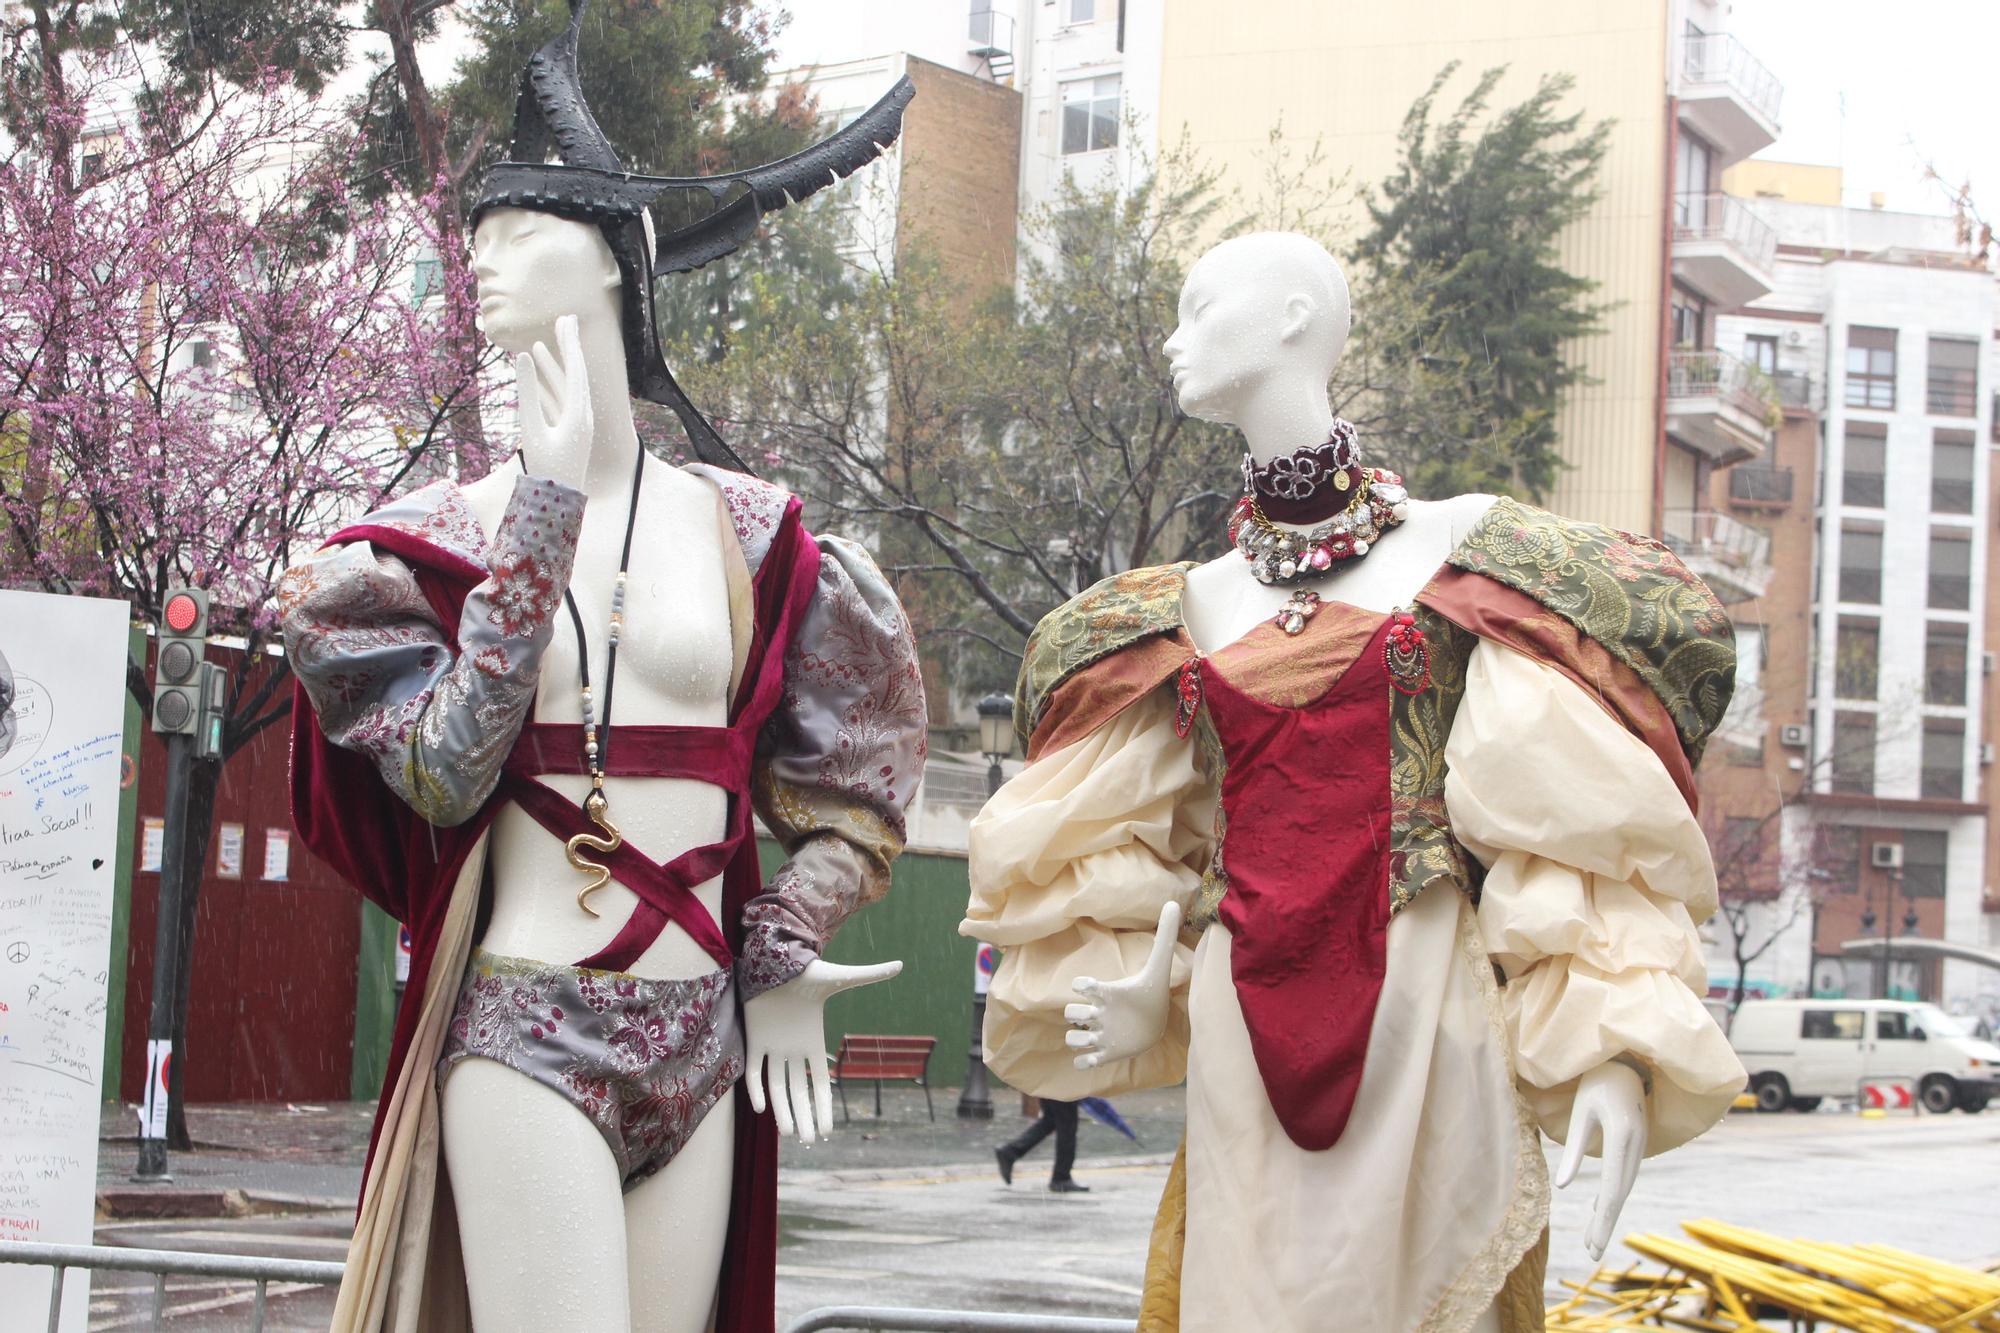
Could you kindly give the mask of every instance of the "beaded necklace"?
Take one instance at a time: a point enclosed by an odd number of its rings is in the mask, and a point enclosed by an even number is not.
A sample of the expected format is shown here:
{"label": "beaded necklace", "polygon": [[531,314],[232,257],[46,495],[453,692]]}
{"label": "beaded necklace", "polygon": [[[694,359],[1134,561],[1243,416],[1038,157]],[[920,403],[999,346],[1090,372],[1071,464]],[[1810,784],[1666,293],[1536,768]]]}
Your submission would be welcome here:
{"label": "beaded necklace", "polygon": [[[573,592],[566,587],[564,597],[577,641],[585,759],[592,786],[582,806],[583,813],[603,831],[604,837],[587,832],[572,836],[565,843],[565,855],[572,866],[592,878],[577,894],[577,906],[594,918],[601,915],[586,902],[589,895],[604,886],[611,877],[608,867],[583,855],[585,849],[606,855],[622,846],[622,834],[609,819],[604,766],[611,737],[612,706],[618,648],[622,633],[629,563],[646,452],[643,442],[637,447],[626,526],[613,593],[608,628],[608,652],[604,683],[602,738],[599,733],[588,666],[588,636]],[[524,473],[527,469],[524,449],[519,456]]]}

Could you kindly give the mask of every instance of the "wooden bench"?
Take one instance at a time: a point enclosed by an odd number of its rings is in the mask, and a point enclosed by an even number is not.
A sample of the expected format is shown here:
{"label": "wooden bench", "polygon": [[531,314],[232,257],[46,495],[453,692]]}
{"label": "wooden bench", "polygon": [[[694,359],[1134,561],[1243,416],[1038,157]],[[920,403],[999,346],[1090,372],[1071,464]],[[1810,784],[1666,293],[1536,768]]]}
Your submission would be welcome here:
{"label": "wooden bench", "polygon": [[841,1093],[843,1121],[850,1119],[845,1091],[850,1080],[873,1080],[875,1087],[874,1113],[878,1119],[882,1115],[881,1088],[883,1081],[910,1081],[925,1090],[927,1111],[934,1123],[935,1114],[927,1077],[928,1061],[937,1038],[925,1036],[850,1035],[843,1036],[837,1052],[830,1059],[829,1074]]}

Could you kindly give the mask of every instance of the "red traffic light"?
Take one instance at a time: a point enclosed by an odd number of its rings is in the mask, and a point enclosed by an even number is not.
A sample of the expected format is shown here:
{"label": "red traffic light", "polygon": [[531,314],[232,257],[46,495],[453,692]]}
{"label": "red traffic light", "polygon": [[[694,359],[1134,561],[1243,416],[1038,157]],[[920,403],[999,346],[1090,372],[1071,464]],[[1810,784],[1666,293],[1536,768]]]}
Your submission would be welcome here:
{"label": "red traffic light", "polygon": [[163,618],[167,627],[175,633],[185,633],[196,624],[200,614],[200,608],[195,598],[187,593],[177,593],[169,599],[164,609]]}

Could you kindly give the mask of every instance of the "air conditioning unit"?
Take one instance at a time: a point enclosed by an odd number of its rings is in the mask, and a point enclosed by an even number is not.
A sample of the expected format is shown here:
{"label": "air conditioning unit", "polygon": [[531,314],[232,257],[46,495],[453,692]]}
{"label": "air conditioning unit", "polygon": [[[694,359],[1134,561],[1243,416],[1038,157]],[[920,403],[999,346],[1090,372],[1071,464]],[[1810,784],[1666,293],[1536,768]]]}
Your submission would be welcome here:
{"label": "air conditioning unit", "polygon": [[1981,742],[1980,753],[1980,761],[1983,766],[1992,766],[1996,760],[1996,745],[1992,742]]}
{"label": "air conditioning unit", "polygon": [[1786,344],[1793,347],[1801,346],[1804,342],[1804,335],[1799,331],[1795,329],[1787,331],[1785,338]]}
{"label": "air conditioning unit", "polygon": [[1901,869],[1903,865],[1903,848],[1900,843],[1882,842],[1871,843],[1870,865],[1878,869]]}
{"label": "air conditioning unit", "polygon": [[1805,748],[1809,742],[1809,728],[1803,724],[1785,724],[1780,727],[1780,744],[1787,748]]}
{"label": "air conditioning unit", "polygon": [[1992,675],[1996,667],[1996,654],[1992,651],[1985,651],[1981,653],[1982,675]]}

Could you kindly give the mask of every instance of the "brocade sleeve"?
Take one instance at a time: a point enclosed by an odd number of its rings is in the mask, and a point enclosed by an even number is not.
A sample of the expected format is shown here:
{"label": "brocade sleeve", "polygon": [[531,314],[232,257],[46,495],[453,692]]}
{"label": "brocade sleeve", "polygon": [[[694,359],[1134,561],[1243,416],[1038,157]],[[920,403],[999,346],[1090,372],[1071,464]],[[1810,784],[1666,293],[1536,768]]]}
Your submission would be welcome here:
{"label": "brocade sleeve", "polygon": [[1560,1142],[1567,1133],[1578,1078],[1613,1059],[1634,1066],[1647,1081],[1648,1154],[1668,1150],[1705,1131],[1725,1113],[1746,1080],[1740,1062],[1701,1002],[1708,971],[1696,928],[1716,907],[1716,882],[1707,842],[1687,802],[1655,755],[1566,676],[1509,648],[1481,641],[1468,663],[1466,692],[1447,746],[1447,803],[1455,835],[1488,868],[1477,913],[1488,951],[1507,977],[1501,998],[1521,1092],[1545,1132]]}
{"label": "brocade sleeve", "polygon": [[432,825],[462,824],[481,808],[498,782],[504,760],[533,705],[543,654],[553,634],[555,612],[568,585],[586,497],[546,478],[519,477],[486,556],[489,576],[470,591],[453,632],[439,622],[410,565],[364,541],[325,548],[286,573],[278,591],[281,621],[291,663],[330,742],[372,759],[389,787]]}
{"label": "brocade sleeve", "polygon": [[863,548],[838,537],[818,537],[822,557],[813,598],[786,653],[783,698],[761,732],[753,773],[753,802],[758,815],[786,850],[788,860],[743,911],[744,938],[737,965],[739,992],[746,1001],[792,979],[814,960],[850,914],[887,893],[891,864],[905,841],[904,811],[920,779],[927,743],[927,715],[922,678],[908,621],[893,590]]}
{"label": "brocade sleeve", "polygon": [[1001,946],[1004,954],[989,991],[983,1039],[986,1062],[1005,1083],[1034,1095],[1069,1100],[1174,1084],[1186,1076],[1190,1036],[1188,1004],[1193,955],[1187,930],[1174,948],[1169,1019],[1160,1043],[1137,1056],[1078,1071],[1065,1039],[1070,1026],[1063,1016],[1079,974],[1112,981],[1135,975],[1147,963],[1164,903],[1178,900],[1185,915],[1193,905],[1212,846],[1217,791],[1198,764],[1196,747],[1175,735],[1173,692],[1155,689],[1082,738],[1037,757],[989,801],[973,822],[969,835],[970,903],[959,933]]}

